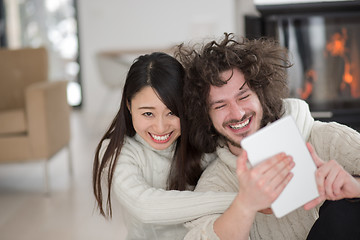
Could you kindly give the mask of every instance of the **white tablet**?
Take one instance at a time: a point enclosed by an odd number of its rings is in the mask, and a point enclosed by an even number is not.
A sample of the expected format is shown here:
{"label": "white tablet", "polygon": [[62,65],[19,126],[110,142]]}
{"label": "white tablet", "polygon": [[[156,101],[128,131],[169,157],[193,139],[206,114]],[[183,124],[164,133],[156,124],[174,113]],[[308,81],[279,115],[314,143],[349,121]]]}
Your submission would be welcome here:
{"label": "white tablet", "polygon": [[286,116],[261,129],[255,133],[245,138],[241,141],[241,145],[247,152],[249,161],[252,166],[254,166],[264,160],[278,153],[283,152],[293,157],[296,166],[292,169],[294,176],[279,196],[273,203],[271,206],[275,216],[278,218],[282,217],[319,196],[318,190],[316,184],[315,176],[316,166],[296,125],[295,122],[291,116]]}

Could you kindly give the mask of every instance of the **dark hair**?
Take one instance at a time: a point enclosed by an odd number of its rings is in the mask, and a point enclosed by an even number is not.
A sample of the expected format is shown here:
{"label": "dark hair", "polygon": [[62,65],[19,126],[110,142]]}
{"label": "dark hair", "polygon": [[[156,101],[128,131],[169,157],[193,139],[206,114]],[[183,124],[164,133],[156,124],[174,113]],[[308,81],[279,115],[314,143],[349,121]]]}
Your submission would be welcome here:
{"label": "dark hair", "polygon": [[227,82],[220,79],[220,73],[236,68],[244,74],[245,80],[250,89],[254,91],[258,96],[263,109],[263,118],[261,123],[261,127],[280,118],[282,114],[282,99],[288,95],[287,79],[286,68],[290,67],[291,65],[287,58],[287,49],[280,47],[276,41],[264,38],[253,40],[242,38],[242,40],[236,40],[233,34],[225,33],[222,41],[218,42],[212,41],[203,46],[195,45],[191,48],[184,45],[179,45],[175,55],[185,67],[186,72],[186,76],[184,88],[184,103],[187,117],[189,121],[189,135],[192,136],[191,143],[203,152],[214,152],[218,144],[218,140],[221,136],[216,132],[209,116],[208,98],[209,96],[210,86],[221,86]]}
{"label": "dark hair", "polygon": [[[152,87],[164,104],[180,119],[181,135],[177,140],[175,152],[170,171],[168,181],[168,189],[175,189],[184,190],[188,184],[194,184],[188,179],[178,179],[177,177],[180,172],[183,177],[185,170],[181,168],[187,167],[180,163],[184,162],[187,152],[186,142],[181,144],[182,139],[188,140],[187,138],[182,96],[183,91],[184,69],[182,65],[173,57],[164,53],[156,52],[138,57],[131,66],[127,75],[119,110],[108,129],[100,141],[97,147],[93,167],[93,189],[99,210],[102,215],[112,217],[111,191],[113,175],[117,160],[123,146],[125,136],[133,137],[136,133],[132,123],[131,115],[127,107],[127,103],[131,103],[132,98],[142,89],[147,86]],[[107,190],[106,211],[103,206],[102,181],[102,177],[106,177],[108,187]],[[110,140],[102,157],[100,151],[105,140]],[[107,170],[107,176],[103,173]]]}

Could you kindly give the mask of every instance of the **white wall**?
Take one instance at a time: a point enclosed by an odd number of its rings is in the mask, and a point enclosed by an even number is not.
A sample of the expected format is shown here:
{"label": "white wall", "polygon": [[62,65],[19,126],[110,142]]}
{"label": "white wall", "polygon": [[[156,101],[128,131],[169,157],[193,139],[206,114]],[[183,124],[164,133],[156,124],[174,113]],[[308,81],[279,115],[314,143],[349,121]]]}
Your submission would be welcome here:
{"label": "white wall", "polygon": [[84,101],[83,109],[90,116],[109,113],[115,114],[121,93],[119,89],[110,99],[110,94],[101,82],[94,55],[99,51],[106,50],[115,50],[131,48],[160,48],[204,37],[219,37],[225,32],[234,32],[238,34],[242,31],[241,15],[245,12],[254,11],[252,0],[184,0],[178,1],[168,0],[78,0],[82,77]]}

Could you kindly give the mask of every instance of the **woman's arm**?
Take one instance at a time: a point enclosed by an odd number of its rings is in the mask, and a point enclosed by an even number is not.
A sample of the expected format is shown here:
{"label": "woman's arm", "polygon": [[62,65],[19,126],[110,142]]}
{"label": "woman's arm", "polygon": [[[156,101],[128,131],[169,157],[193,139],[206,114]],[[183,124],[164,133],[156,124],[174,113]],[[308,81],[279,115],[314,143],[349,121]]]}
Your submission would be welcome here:
{"label": "woman's arm", "polygon": [[141,151],[132,151],[124,147],[122,150],[118,164],[114,173],[113,191],[122,205],[134,216],[144,223],[173,224],[186,222],[208,214],[219,213],[224,212],[231,203],[237,193],[213,192],[171,191],[167,191],[163,189],[154,187],[149,185],[144,176],[144,168],[138,160],[147,156],[141,156]]}

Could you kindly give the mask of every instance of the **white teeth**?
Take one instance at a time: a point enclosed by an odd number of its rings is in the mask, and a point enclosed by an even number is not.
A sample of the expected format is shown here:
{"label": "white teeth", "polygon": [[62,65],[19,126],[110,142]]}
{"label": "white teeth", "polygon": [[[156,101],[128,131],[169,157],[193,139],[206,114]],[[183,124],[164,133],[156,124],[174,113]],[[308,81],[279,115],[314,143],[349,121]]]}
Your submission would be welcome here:
{"label": "white teeth", "polygon": [[229,124],[230,128],[234,129],[238,130],[236,129],[240,129],[248,125],[250,121],[250,119],[245,120],[247,121],[234,125],[230,125]]}
{"label": "white teeth", "polygon": [[160,141],[164,141],[168,139],[170,135],[171,134],[162,135],[162,136],[151,134],[151,135],[155,140]]}

